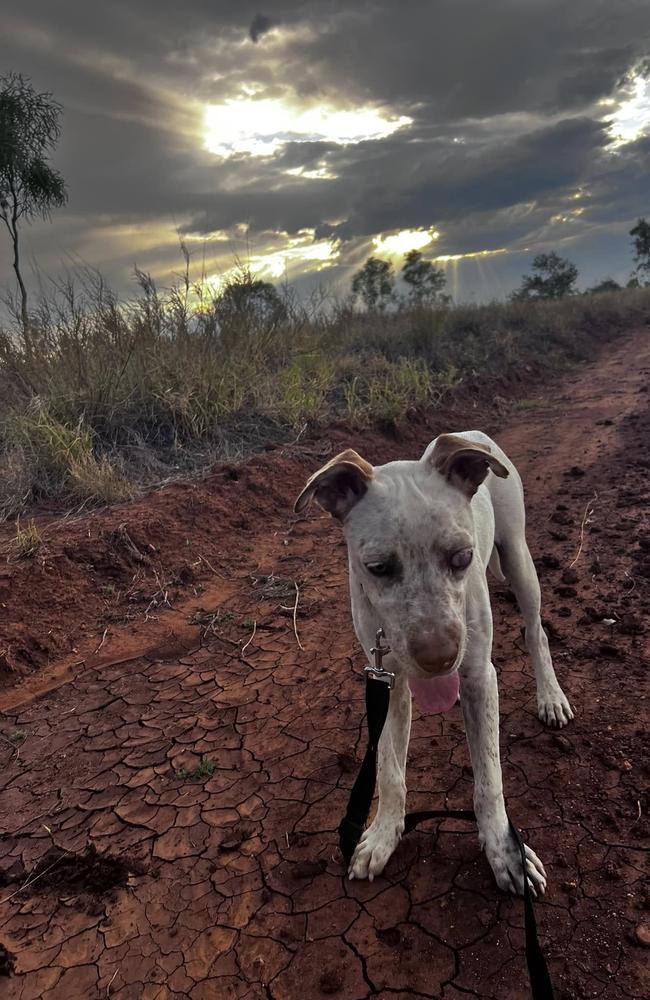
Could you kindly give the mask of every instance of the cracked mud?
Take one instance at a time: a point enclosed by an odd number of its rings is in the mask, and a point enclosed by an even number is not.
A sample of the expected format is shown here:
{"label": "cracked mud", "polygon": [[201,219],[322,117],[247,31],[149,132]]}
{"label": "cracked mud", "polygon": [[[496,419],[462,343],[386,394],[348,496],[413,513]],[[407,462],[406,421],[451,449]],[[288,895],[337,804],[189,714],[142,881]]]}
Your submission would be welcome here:
{"label": "cracked mud", "polygon": [[[191,515],[214,573],[183,606],[179,596],[149,606],[146,623],[97,626],[84,662],[52,663],[0,695],[0,991],[9,1000],[311,1000],[334,998],[523,1000],[529,996],[524,962],[521,902],[498,893],[472,827],[452,820],[428,825],[403,840],[383,876],[371,883],[344,880],[335,832],[364,749],[362,657],[351,630],[344,547],[338,527],[324,516],[293,517],[291,501],[320,459],[317,445],[274,450],[233,474],[180,484],[91,522],[106,538],[127,520],[130,543],[143,559],[148,529]],[[546,864],[550,887],[536,913],[558,1000],[593,997],[615,1000],[650,996],[648,609],[650,605],[650,344],[643,330],[598,362],[539,395],[538,405],[481,420],[517,462],[527,490],[529,540],[541,577],[546,618],[558,677],[579,715],[562,733],[545,729],[537,719],[533,682],[512,594],[494,586],[495,658],[500,681],[503,770],[509,813]],[[442,718],[415,715],[409,757],[409,809],[471,806],[472,781],[459,707]],[[410,425],[399,442],[374,435],[332,432],[333,447],[352,443],[372,461],[417,455],[434,434],[479,422],[470,405]],[[90,543],[83,522],[69,526],[60,548]],[[61,583],[53,603],[74,609],[75,595]],[[57,541],[45,570],[52,589],[56,589]]]}

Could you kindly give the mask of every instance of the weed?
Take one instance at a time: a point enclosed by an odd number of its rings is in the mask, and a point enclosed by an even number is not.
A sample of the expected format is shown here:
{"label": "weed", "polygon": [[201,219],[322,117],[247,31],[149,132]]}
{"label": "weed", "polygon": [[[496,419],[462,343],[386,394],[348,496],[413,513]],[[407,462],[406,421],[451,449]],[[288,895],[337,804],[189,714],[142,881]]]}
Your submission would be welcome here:
{"label": "weed", "polygon": [[180,781],[184,781],[189,779],[200,780],[206,778],[211,777],[215,769],[214,763],[208,759],[202,758],[196,766],[191,771],[184,767],[175,771],[175,778]]}

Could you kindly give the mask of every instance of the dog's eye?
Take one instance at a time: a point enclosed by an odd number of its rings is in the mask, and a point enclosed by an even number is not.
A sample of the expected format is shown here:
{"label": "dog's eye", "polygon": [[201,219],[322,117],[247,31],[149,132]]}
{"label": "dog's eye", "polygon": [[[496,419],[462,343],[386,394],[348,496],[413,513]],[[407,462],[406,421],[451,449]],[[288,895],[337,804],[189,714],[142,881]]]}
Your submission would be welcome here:
{"label": "dog's eye", "polygon": [[383,561],[385,562],[377,561],[379,562],[366,563],[366,569],[373,575],[379,577],[387,577],[393,575],[394,567],[390,561]]}
{"label": "dog's eye", "polygon": [[471,563],[473,556],[473,550],[470,548],[465,548],[456,552],[451,556],[449,561],[452,568],[456,570],[466,569]]}

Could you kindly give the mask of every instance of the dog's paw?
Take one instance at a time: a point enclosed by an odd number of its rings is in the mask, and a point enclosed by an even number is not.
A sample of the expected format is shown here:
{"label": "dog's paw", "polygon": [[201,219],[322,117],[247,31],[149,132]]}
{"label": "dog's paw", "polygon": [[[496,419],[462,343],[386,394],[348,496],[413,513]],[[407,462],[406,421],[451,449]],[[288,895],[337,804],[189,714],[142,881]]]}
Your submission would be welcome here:
{"label": "dog's paw", "polygon": [[354,852],[348,871],[348,878],[353,879],[367,879],[372,882],[374,877],[382,872],[400,841],[404,826],[403,819],[397,823],[394,819],[382,819],[378,816],[364,832]]}
{"label": "dog's paw", "polygon": [[546,725],[552,728],[561,728],[573,719],[575,714],[573,709],[560,687],[538,693],[537,705],[539,719]]}
{"label": "dog's paw", "polygon": [[[523,895],[523,876],[519,846],[507,828],[499,837],[490,836],[485,838],[483,846],[497,883],[500,889],[519,895]],[[529,887],[534,896],[545,894],[547,883],[547,876],[542,862],[528,845],[524,845],[526,861],[526,871]]]}

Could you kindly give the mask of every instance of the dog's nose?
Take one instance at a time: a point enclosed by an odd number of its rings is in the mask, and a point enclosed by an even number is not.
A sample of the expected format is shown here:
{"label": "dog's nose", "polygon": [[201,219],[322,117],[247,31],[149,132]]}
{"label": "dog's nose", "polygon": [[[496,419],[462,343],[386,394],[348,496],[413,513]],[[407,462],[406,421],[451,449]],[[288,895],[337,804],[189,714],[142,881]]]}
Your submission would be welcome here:
{"label": "dog's nose", "polygon": [[457,658],[459,649],[459,641],[454,637],[444,635],[440,636],[423,637],[413,640],[410,644],[410,652],[419,667],[425,672],[434,676],[446,673],[454,664]]}

